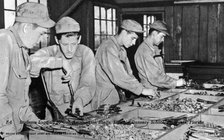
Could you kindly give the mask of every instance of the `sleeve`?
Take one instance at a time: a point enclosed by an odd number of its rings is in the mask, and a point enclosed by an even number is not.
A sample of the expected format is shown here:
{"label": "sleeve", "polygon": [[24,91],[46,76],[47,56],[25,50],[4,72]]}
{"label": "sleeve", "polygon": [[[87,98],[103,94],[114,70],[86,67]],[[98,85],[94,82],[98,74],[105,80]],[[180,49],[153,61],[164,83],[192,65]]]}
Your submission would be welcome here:
{"label": "sleeve", "polygon": [[82,65],[82,67],[80,77],[79,84],[75,94],[75,96],[74,98],[80,97],[82,100],[84,105],[87,105],[92,99],[95,93],[96,84],[95,73],[95,66],[96,64],[93,52],[92,51],[88,49],[89,50],[85,52],[83,56]]}
{"label": "sleeve", "polygon": [[53,54],[56,48],[54,47],[56,46],[50,46],[39,50],[35,53],[30,56],[31,60],[31,69],[30,73],[32,77],[38,77],[41,69],[44,68],[48,68],[52,69],[57,68],[61,68],[62,66],[62,58],[58,58],[53,56]]}
{"label": "sleeve", "polygon": [[110,78],[111,82],[118,86],[122,88],[130,91],[138,95],[139,95],[142,93],[143,87],[141,83],[131,74],[128,73],[125,69],[123,64],[120,60],[117,52],[112,48],[114,47],[107,47],[107,48],[102,54],[102,64],[100,64],[102,68]]}
{"label": "sleeve", "polygon": [[[147,54],[147,55],[143,53],[144,54],[139,55],[135,57],[135,61],[137,68],[144,72],[145,73],[141,75],[146,75],[148,82],[157,87],[174,88],[175,88],[176,84],[176,79],[173,78],[167,75],[166,74],[163,70],[162,71],[156,63],[153,57],[149,54]],[[139,71],[140,73],[140,70]]]}
{"label": "sleeve", "polygon": [[[16,132],[12,117],[12,109],[8,102],[8,98],[6,95],[6,90],[8,82],[9,73],[10,63],[10,50],[12,46],[12,40],[8,38],[2,37],[0,37],[0,43],[1,41],[0,50],[0,82],[1,80],[0,89],[0,131],[4,133],[5,132]],[[1,133],[0,135],[1,137]]]}

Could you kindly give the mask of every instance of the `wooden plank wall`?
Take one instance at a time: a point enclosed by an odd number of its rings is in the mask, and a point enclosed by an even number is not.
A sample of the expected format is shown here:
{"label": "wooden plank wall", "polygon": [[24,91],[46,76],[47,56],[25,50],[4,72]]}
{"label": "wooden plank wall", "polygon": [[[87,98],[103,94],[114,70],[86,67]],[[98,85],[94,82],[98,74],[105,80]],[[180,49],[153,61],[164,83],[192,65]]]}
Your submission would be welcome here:
{"label": "wooden plank wall", "polygon": [[3,28],[4,28],[4,5],[3,0],[0,0],[0,29]]}
{"label": "wooden plank wall", "polygon": [[[165,44],[167,48],[165,53],[166,62],[170,62],[170,60],[175,59],[195,59],[205,63],[224,63],[224,38],[223,40],[224,34],[224,3],[216,3],[202,4],[197,3],[193,4],[182,4],[171,6],[165,7],[165,19],[168,24],[171,28],[173,41],[173,46],[172,43]],[[174,18],[169,18],[173,13]],[[180,54],[181,51],[181,56]]]}

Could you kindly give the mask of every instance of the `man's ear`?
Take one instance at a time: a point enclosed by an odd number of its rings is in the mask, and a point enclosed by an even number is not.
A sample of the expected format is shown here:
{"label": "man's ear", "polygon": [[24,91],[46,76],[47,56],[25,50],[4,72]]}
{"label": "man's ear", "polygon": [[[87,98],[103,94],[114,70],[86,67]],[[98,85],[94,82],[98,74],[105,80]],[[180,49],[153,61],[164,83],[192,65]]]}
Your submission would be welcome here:
{"label": "man's ear", "polygon": [[56,36],[54,37],[57,44],[59,44],[59,41]]}
{"label": "man's ear", "polygon": [[159,32],[155,30],[152,32],[153,37],[154,36],[157,35]]}
{"label": "man's ear", "polygon": [[32,28],[33,27],[32,24],[28,23],[24,23],[23,26],[23,32],[25,33],[29,32]]}
{"label": "man's ear", "polygon": [[80,44],[82,36],[80,35],[78,40],[78,44]]}

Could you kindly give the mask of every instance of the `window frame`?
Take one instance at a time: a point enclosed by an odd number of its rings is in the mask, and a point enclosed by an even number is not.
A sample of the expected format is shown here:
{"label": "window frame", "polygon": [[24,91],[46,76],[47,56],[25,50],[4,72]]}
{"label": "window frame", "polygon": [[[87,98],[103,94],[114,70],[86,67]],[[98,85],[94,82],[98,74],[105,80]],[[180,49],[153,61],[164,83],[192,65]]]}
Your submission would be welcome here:
{"label": "window frame", "polygon": [[[116,35],[119,22],[119,7],[115,5],[106,3],[94,2],[93,3],[93,39],[94,51],[96,51],[101,43],[102,43],[102,41],[106,39],[110,36],[112,36]],[[113,19],[113,10],[111,10],[112,16],[111,14],[111,19],[108,19],[107,16],[107,12],[105,12],[105,19],[102,19],[101,16],[101,8],[110,9],[110,8],[115,10],[115,19]],[[96,34],[95,31],[95,21],[98,20],[100,25],[99,30],[100,31],[99,34]],[[106,33],[104,34],[101,33],[101,30],[102,26],[101,25],[102,21],[105,21],[106,25]],[[99,19],[97,18],[95,18],[95,6],[98,6],[99,8],[99,17],[100,15]],[[108,34],[108,21],[111,22],[112,26],[112,33],[110,34]],[[99,41],[100,40],[99,44],[96,44],[99,46],[96,46],[95,37],[98,36],[100,37]],[[114,21],[115,23],[115,30],[114,27]]]}

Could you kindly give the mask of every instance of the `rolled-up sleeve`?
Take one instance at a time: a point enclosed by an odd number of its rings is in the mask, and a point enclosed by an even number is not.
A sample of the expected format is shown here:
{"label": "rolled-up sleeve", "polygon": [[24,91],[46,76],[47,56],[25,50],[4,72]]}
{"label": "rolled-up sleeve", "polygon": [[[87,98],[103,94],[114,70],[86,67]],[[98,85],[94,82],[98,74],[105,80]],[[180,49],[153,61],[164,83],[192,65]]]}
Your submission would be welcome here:
{"label": "rolled-up sleeve", "polygon": [[61,68],[62,66],[62,58],[60,58],[53,56],[53,53],[56,51],[57,47],[57,46],[53,45],[55,46],[50,46],[39,50],[35,53],[30,56],[31,58],[31,70],[30,72],[32,77],[38,77],[41,69],[44,68],[48,68],[52,69],[57,68]]}

